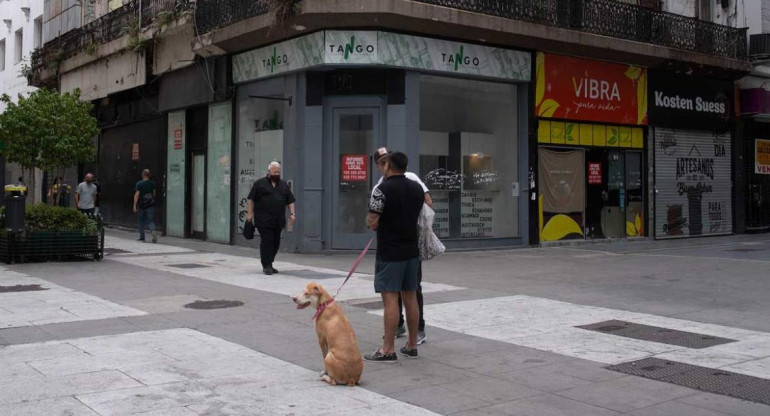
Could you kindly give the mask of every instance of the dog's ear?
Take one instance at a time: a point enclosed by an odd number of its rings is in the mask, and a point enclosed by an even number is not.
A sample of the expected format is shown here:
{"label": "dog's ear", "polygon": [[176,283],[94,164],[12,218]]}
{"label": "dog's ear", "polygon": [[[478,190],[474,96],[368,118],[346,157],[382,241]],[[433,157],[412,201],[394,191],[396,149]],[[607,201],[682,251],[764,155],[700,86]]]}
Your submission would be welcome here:
{"label": "dog's ear", "polygon": [[312,287],[312,293],[318,296],[322,295],[321,294],[321,290],[319,286],[315,284]]}

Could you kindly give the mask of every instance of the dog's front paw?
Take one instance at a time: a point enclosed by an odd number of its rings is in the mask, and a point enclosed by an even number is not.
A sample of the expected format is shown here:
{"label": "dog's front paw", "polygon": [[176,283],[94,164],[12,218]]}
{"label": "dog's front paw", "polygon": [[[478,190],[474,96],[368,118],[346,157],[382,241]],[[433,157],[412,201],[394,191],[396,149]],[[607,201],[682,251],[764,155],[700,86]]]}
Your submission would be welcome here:
{"label": "dog's front paw", "polygon": [[331,377],[327,374],[324,374],[321,378],[321,380],[329,384],[330,385],[336,385],[336,380]]}
{"label": "dog's front paw", "polygon": [[[320,374],[320,378],[323,379],[324,379],[325,376],[328,376],[328,374],[326,370],[325,370]],[[326,381],[325,379],[324,381]]]}

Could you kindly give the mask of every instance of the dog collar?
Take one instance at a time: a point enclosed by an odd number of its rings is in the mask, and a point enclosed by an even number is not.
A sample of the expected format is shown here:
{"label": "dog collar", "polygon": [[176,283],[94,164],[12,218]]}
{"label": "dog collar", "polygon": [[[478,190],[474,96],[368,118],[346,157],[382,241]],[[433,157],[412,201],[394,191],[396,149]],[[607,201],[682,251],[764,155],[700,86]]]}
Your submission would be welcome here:
{"label": "dog collar", "polygon": [[312,319],[314,321],[319,317],[330,304],[334,303],[334,299],[332,299],[319,305],[318,306],[314,315]]}

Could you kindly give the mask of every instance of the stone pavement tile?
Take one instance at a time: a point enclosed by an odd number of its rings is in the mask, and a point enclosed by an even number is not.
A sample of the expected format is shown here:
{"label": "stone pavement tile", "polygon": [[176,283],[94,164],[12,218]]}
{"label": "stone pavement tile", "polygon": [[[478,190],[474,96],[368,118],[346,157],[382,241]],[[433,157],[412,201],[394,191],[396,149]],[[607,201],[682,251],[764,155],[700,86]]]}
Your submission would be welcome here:
{"label": "stone pavement tile", "polygon": [[0,329],[0,335],[8,345],[32,343],[51,340],[51,335],[36,326],[25,326],[23,327],[19,327]]}
{"label": "stone pavement tile", "polygon": [[79,374],[40,380],[36,379],[22,380],[0,381],[0,404],[6,404],[40,400],[89,392],[127,389],[143,385],[119,371],[109,370],[96,372]]}
{"label": "stone pavement tile", "polygon": [[456,416],[480,416],[499,415],[522,416],[607,416],[620,415],[620,413],[604,408],[588,404],[562,397],[550,394],[546,394],[512,401],[491,406],[480,408],[466,412],[456,413]]}
{"label": "stone pavement tile", "polygon": [[626,374],[608,370],[603,368],[602,364],[586,360],[570,359],[565,359],[557,364],[540,367],[544,370],[550,370],[560,374],[564,374],[581,379],[594,382],[600,382],[627,377]]}
{"label": "stone pavement tile", "polygon": [[155,386],[147,386],[107,391],[100,391],[92,393],[79,393],[76,398],[100,414],[108,415],[117,414],[129,414],[156,411],[203,403],[210,397],[217,397],[213,386],[197,382],[188,382],[186,383],[172,383]]}
{"label": "stone pavement tile", "polygon": [[[23,362],[13,361],[9,362],[1,359],[3,364],[0,368],[0,380],[6,380],[14,378],[43,378],[43,375],[37,371],[27,363]],[[0,353],[3,351],[0,348]]]}
{"label": "stone pavement tile", "polygon": [[478,376],[466,378],[450,383],[439,385],[443,389],[473,397],[491,403],[500,403],[522,398],[543,394],[543,391],[534,389],[518,384],[490,377]]}
{"label": "stone pavement tile", "polygon": [[10,345],[0,350],[0,362],[25,362],[35,360],[66,359],[83,355],[83,350],[67,343],[55,342],[48,343],[26,344]]}
{"label": "stone pavement tile", "polygon": [[151,331],[169,329],[179,328],[180,324],[161,315],[151,314],[141,316],[119,318],[133,325],[140,331]]}
{"label": "stone pavement tile", "polygon": [[568,389],[593,383],[593,382],[566,374],[560,373],[549,367],[535,367],[526,369],[512,371],[495,375],[495,377],[535,389],[547,392],[554,392]]}
{"label": "stone pavement tile", "polygon": [[149,313],[155,314],[164,313],[176,312],[185,310],[184,305],[200,300],[205,300],[200,296],[188,294],[178,294],[180,295],[160,296],[156,296],[145,298],[122,301],[121,304],[136,309]]}
{"label": "stone pavement tile", "polygon": [[582,386],[559,392],[558,395],[590,404],[623,412],[628,412],[682,397],[699,393],[695,390],[665,383],[632,376],[622,378],[585,386]]}
{"label": "stone pavement tile", "polygon": [[738,364],[730,365],[722,368],[725,370],[767,379],[770,379],[770,357],[766,358],[743,362]]}
{"label": "stone pavement tile", "polygon": [[0,405],[0,413],[4,416],[36,416],[47,415],[86,416],[97,416],[99,415],[71,396],[30,402],[26,402],[3,405]]}
{"label": "stone pavement tile", "polygon": [[[361,385],[369,390],[382,394],[387,394],[450,383],[461,380],[474,377],[474,374],[468,371],[422,359],[412,360],[400,357],[397,363],[365,363],[365,367]],[[376,369],[379,365],[382,369]]]}
{"label": "stone pavement tile", "polygon": [[733,416],[765,416],[770,415],[770,406],[730,397],[707,393],[702,393],[695,395],[677,399],[677,401],[702,408],[708,409]]}
{"label": "stone pavement tile", "polygon": [[687,416],[727,416],[723,413],[722,413],[700,407],[693,406],[675,401],[669,401],[627,413],[628,416]]}
{"label": "stone pavement tile", "polygon": [[490,403],[474,397],[453,391],[447,390],[438,386],[431,386],[429,387],[419,387],[395,393],[390,396],[397,400],[421,407],[440,414],[451,414],[488,405]]}
{"label": "stone pavement tile", "polygon": [[766,333],[760,333],[743,339],[738,342],[719,345],[711,348],[717,351],[726,352],[760,358],[770,357],[770,334]]}
{"label": "stone pavement tile", "polygon": [[134,325],[120,318],[114,319],[104,319],[92,321],[83,321],[55,323],[39,326],[42,330],[51,335],[52,339],[66,339],[106,335],[111,335],[135,332],[139,329]]}
{"label": "stone pavement tile", "polygon": [[133,414],[132,416],[198,416],[201,414],[194,411],[187,407],[177,407],[173,408],[163,409],[153,411],[138,413]]}
{"label": "stone pavement tile", "polygon": [[555,354],[528,349],[513,349],[494,351],[483,353],[470,353],[474,349],[470,348],[467,352],[456,352],[444,355],[440,354],[435,355],[430,351],[426,351],[424,357],[456,367],[472,371],[481,374],[495,374],[513,371],[514,370],[535,367],[558,363],[564,360],[564,358]]}

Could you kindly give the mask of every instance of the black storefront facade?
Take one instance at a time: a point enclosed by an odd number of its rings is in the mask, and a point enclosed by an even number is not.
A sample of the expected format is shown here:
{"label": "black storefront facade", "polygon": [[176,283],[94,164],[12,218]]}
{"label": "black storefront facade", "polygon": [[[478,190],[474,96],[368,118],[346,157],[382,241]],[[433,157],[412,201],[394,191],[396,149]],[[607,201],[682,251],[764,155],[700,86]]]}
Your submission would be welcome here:
{"label": "black storefront facade", "polygon": [[370,156],[380,145],[407,153],[410,161],[409,170],[419,175],[432,192],[436,213],[435,232],[451,247],[506,246],[528,244],[528,191],[521,186],[527,176],[528,144],[528,101],[532,54],[528,52],[382,31],[325,30],[232,56],[232,77],[236,87],[234,109],[232,234],[235,245],[254,245],[241,237],[248,192],[253,181],[265,174],[268,164],[275,159],[283,163],[283,174],[297,197],[297,225],[284,235],[283,250],[313,252],[362,248],[373,234],[365,226],[368,197],[379,176]]}
{"label": "black storefront facade", "polygon": [[738,231],[753,232],[765,232],[770,231],[770,91],[765,90],[761,84],[755,88],[746,88],[741,90],[741,109],[740,132],[737,149],[741,156],[742,168],[738,168],[736,173],[743,175],[743,180],[736,195],[737,208],[743,208],[742,217],[746,219],[741,223],[736,223],[736,227],[744,226]]}
{"label": "black storefront facade", "polygon": [[733,186],[735,179],[733,168],[733,139],[735,126],[734,87],[731,81],[686,76],[651,70],[648,99],[651,145],[653,150],[649,155],[653,172],[653,185],[650,196],[654,199],[652,222],[656,239],[691,237],[733,234],[734,209]]}

